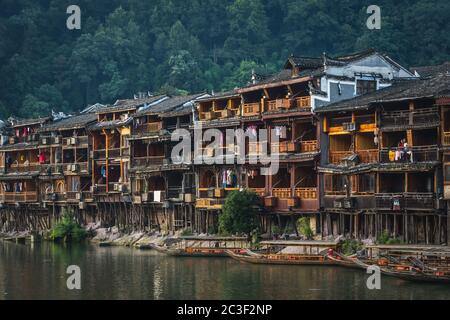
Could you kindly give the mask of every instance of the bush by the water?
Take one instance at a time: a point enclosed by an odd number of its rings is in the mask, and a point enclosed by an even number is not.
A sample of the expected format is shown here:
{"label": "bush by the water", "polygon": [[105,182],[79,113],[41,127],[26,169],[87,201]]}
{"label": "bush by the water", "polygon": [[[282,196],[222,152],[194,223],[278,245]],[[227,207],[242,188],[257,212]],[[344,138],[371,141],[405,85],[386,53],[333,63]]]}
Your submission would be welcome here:
{"label": "bush by the water", "polygon": [[297,228],[300,233],[306,240],[310,240],[313,239],[314,233],[310,225],[310,219],[307,217],[302,217],[297,220]]}
{"label": "bush by the water", "polygon": [[362,245],[361,242],[358,241],[353,239],[348,239],[344,241],[343,240],[342,247],[343,253],[346,255],[350,255],[354,254],[358,251],[362,249]]}
{"label": "bush by the water", "polygon": [[248,190],[244,190],[240,191],[232,191],[226,198],[222,213],[219,217],[219,232],[222,234],[244,234],[248,235],[258,227],[257,218],[258,207],[260,204],[260,197],[255,193]]}
{"label": "bush by the water", "polygon": [[76,220],[74,216],[71,212],[65,212],[62,216],[59,222],[55,224],[55,225],[51,231],[50,238],[54,241],[62,241],[60,240],[69,241],[78,241],[82,240],[86,238],[87,234],[86,230],[81,227]]}
{"label": "bush by the water", "polygon": [[386,230],[381,233],[381,234],[377,239],[377,243],[380,244],[401,244],[402,242],[402,240],[394,237],[391,237],[389,233]]}

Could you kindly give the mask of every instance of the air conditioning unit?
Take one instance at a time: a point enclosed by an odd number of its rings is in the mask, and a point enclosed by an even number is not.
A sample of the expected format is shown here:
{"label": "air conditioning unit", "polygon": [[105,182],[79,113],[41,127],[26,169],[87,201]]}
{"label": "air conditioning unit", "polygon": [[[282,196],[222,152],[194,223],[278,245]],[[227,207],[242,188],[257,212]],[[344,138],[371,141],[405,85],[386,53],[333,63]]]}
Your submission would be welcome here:
{"label": "air conditioning unit", "polygon": [[356,123],[352,122],[346,122],[348,123],[343,123],[343,127],[345,131],[351,132],[356,131]]}
{"label": "air conditioning unit", "polygon": [[355,204],[355,199],[353,198],[345,198],[344,200],[343,198],[342,205],[345,209],[349,209],[354,208]]}
{"label": "air conditioning unit", "polygon": [[82,198],[82,193],[81,192],[77,192],[75,195],[76,200],[81,200]]}
{"label": "air conditioning unit", "polygon": [[142,199],[141,196],[133,196],[133,203],[137,204],[141,204],[142,203]]}
{"label": "air conditioning unit", "polygon": [[78,140],[74,137],[71,137],[70,140],[70,144],[72,145],[76,145],[77,141]]}
{"label": "air conditioning unit", "polygon": [[116,183],[114,185],[114,191],[120,191],[119,188],[120,188],[120,184]]}
{"label": "air conditioning unit", "polygon": [[63,167],[61,166],[56,166],[55,171],[55,172],[61,174],[59,173],[63,173]]}
{"label": "air conditioning unit", "polygon": [[342,200],[334,200],[333,205],[334,208],[341,208],[343,207],[342,202]]}
{"label": "air conditioning unit", "polygon": [[76,164],[72,164],[71,169],[72,172],[77,172],[78,170],[78,165]]}
{"label": "air conditioning unit", "polygon": [[60,142],[60,137],[55,137],[54,139],[54,143],[57,144],[61,143]]}
{"label": "air conditioning unit", "polygon": [[191,193],[185,193],[184,196],[184,201],[187,203],[191,203],[195,201],[195,195]]}
{"label": "air conditioning unit", "polygon": [[70,171],[68,172],[72,171],[72,165],[70,164],[69,163],[66,167],[66,171]]}
{"label": "air conditioning unit", "polygon": [[71,145],[71,140],[69,137],[66,141],[66,145],[69,146]]}
{"label": "air conditioning unit", "polygon": [[79,209],[86,209],[87,205],[86,202],[80,202],[79,205]]}
{"label": "air conditioning unit", "polygon": [[48,144],[48,142],[47,138],[42,138],[41,143],[41,144],[46,145]]}
{"label": "air conditioning unit", "polygon": [[450,185],[444,185],[444,199],[450,199]]}

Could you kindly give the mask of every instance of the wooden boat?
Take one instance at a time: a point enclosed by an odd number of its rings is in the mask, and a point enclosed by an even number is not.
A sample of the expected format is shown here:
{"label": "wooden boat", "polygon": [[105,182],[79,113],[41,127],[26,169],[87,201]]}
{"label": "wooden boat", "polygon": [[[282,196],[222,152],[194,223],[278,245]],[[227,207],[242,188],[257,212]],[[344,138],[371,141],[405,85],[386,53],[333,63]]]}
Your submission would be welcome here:
{"label": "wooden boat", "polygon": [[450,283],[450,274],[442,271],[437,270],[433,270],[429,268],[421,269],[414,266],[403,263],[396,264],[394,263],[389,263],[389,259],[390,258],[385,258],[388,262],[384,261],[382,262],[379,260],[369,260],[370,262],[362,261],[356,258],[351,260],[360,267],[366,269],[372,265],[379,266],[381,274],[406,280],[415,281],[429,282]]}
{"label": "wooden boat", "polygon": [[173,256],[196,257],[228,257],[227,250],[238,253],[241,252],[250,245],[247,238],[243,237],[195,237],[191,236],[189,237],[182,237],[181,241],[169,247],[162,247],[157,245],[153,245],[153,248],[158,251]]}
{"label": "wooden boat", "polygon": [[259,264],[272,264],[295,265],[332,265],[336,263],[328,258],[326,253],[330,248],[335,250],[338,246],[338,244],[334,242],[318,241],[301,241],[294,240],[290,241],[264,241],[259,244],[264,248],[258,251],[254,251],[247,249],[243,252],[238,253],[227,250],[227,254],[232,258],[238,261]]}
{"label": "wooden boat", "polygon": [[327,252],[327,258],[332,261],[333,261],[335,265],[352,268],[356,268],[358,269],[365,268],[354,261],[358,259],[356,255],[346,256],[333,250],[331,250]]}

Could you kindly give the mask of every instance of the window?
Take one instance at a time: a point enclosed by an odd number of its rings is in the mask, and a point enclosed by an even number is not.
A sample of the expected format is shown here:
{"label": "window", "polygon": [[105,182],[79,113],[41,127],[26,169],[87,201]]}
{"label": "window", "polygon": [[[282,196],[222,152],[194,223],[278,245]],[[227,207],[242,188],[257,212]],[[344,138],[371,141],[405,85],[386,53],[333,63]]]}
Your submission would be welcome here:
{"label": "window", "polygon": [[340,175],[334,175],[326,174],[324,175],[325,185],[325,192],[328,194],[346,194],[346,190],[347,180],[346,176]]}
{"label": "window", "polygon": [[376,91],[377,83],[375,80],[357,80],[357,95],[360,95],[370,93]]}
{"label": "window", "polygon": [[375,191],[375,176],[372,174],[361,174],[360,176],[359,174],[358,187],[358,192],[363,193],[374,193]]}

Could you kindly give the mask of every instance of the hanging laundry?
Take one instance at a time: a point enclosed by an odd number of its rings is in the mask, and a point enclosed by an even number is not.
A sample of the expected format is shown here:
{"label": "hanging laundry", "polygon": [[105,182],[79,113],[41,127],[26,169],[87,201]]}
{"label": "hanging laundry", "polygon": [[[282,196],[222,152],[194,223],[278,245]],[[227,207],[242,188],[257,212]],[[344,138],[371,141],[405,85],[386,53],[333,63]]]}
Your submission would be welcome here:
{"label": "hanging laundry", "polygon": [[102,166],[100,172],[101,176],[104,178],[106,178],[106,167],[104,166]]}

